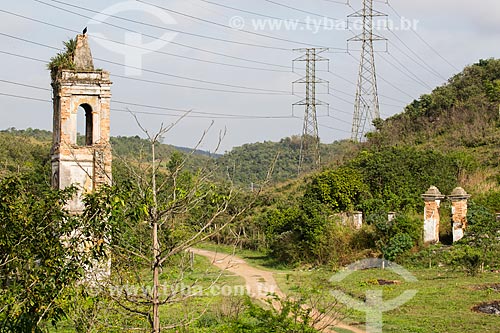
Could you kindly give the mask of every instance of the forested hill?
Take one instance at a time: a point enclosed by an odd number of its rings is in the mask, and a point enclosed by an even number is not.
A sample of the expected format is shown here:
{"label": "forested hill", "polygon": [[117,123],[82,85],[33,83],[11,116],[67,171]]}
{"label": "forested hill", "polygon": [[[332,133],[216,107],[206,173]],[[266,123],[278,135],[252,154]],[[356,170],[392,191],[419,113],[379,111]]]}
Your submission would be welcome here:
{"label": "forested hill", "polygon": [[[247,144],[235,148],[224,155],[213,155],[208,152],[162,144],[157,147],[157,158],[163,161],[169,160],[173,152],[189,157],[187,164],[188,169],[194,170],[212,165],[216,178],[222,180],[230,178],[237,186],[248,188],[253,184],[257,187],[265,181],[269,170],[273,168],[270,181],[274,183],[292,179],[297,177],[300,148],[300,137],[283,138],[280,142],[270,142]],[[18,130],[12,128],[0,131],[0,174],[7,174],[12,172],[42,170],[48,174],[50,166],[48,165],[52,136],[50,131],[35,129]],[[150,146],[146,140],[138,136],[126,137],[120,136],[111,138],[115,163],[117,167],[124,161],[131,162],[150,158]],[[345,154],[355,148],[351,142],[343,141],[321,146],[322,160],[324,164],[336,161],[341,162]],[[310,166],[310,162],[303,167],[307,170]]]}
{"label": "forested hill", "polygon": [[[39,172],[48,175],[50,174],[50,151],[52,143],[52,132],[44,130],[34,129],[17,130],[14,128],[5,129],[0,131],[0,177],[13,173],[24,172]],[[140,160],[144,161],[150,158],[150,153],[151,149],[148,141],[137,136],[131,137],[112,137],[111,141],[115,163],[118,166],[121,162],[126,161],[133,163]],[[166,144],[162,144],[157,147],[157,159],[164,161],[168,161],[174,152],[188,156],[187,168],[193,170],[207,166],[207,163],[213,163],[213,159],[207,152],[172,146]]]}
{"label": "forested hill", "polygon": [[[269,171],[272,169],[272,173],[270,179],[273,183],[289,180],[297,177],[301,143],[301,139],[298,135],[293,137],[285,138],[278,142],[269,142],[246,144],[240,147],[236,147],[218,159],[217,162],[221,170],[225,170],[228,176],[237,184],[243,186],[258,186],[265,181]],[[322,164],[341,163],[346,155],[355,149],[354,145],[348,141],[340,141],[330,144],[320,144]],[[311,169],[311,161],[306,160],[304,167],[306,171]]]}
{"label": "forested hill", "polygon": [[494,59],[487,59],[467,67],[460,73],[449,79],[448,83],[435,89],[431,93],[423,95],[406,107],[403,112],[385,120],[376,122],[377,133],[368,134],[371,144],[386,146],[399,144],[414,145],[424,145],[441,149],[445,148],[464,147],[473,148],[498,143],[500,137],[498,132],[500,95],[500,60]]}
{"label": "forested hill", "polygon": [[458,163],[458,182],[465,188],[476,193],[482,193],[500,187],[500,176],[498,169],[500,162],[500,152],[498,148],[500,143],[500,59],[487,59],[467,67],[460,73],[455,75],[445,84],[422,96],[407,106],[403,112],[385,120],[380,120],[375,122],[376,131],[367,135],[368,141],[364,148],[371,151],[384,150],[394,146],[415,148],[421,151],[431,150],[454,156]]}

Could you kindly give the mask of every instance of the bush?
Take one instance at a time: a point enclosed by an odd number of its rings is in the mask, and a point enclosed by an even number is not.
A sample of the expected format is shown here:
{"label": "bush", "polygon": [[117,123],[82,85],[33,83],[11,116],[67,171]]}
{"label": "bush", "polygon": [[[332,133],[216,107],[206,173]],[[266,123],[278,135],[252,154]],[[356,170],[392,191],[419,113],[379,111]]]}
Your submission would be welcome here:
{"label": "bush", "polygon": [[412,248],[414,245],[413,241],[410,235],[406,233],[399,233],[389,239],[386,245],[381,248],[385,258],[392,261]]}
{"label": "bush", "polygon": [[395,260],[402,255],[406,253],[412,248],[420,243],[421,243],[421,223],[420,219],[405,215],[397,215],[395,219],[388,223],[387,216],[384,214],[373,214],[367,218],[367,221],[375,227],[377,240],[376,245],[386,259],[391,260]]}
{"label": "bush", "polygon": [[482,254],[480,251],[469,246],[463,246],[461,247],[457,247],[453,254],[451,259],[450,264],[456,268],[462,268],[468,275],[475,276],[478,274],[481,268],[482,258]]}
{"label": "bush", "polygon": [[375,151],[363,151],[350,163],[351,167],[357,170],[362,174],[364,182],[368,187],[371,198],[359,203],[363,211],[369,215],[381,211],[396,211],[421,210],[424,205],[420,195],[426,191],[431,183],[445,192],[450,192],[457,184],[458,167],[456,163],[456,157],[431,150],[420,150],[413,147],[390,147]]}
{"label": "bush", "polygon": [[315,199],[325,205],[335,212],[344,212],[353,210],[355,206],[360,200],[364,193],[366,193],[367,189],[363,182],[361,174],[355,169],[348,167],[342,167],[332,170],[327,170],[314,177],[311,183],[306,190],[305,198]]}
{"label": "bush", "polygon": [[465,231],[464,238],[456,245],[473,248],[480,254],[480,259],[482,263],[491,267],[498,267],[500,264],[500,260],[498,255],[500,248],[499,242],[500,236],[500,226],[496,221],[495,215],[493,214],[484,207],[477,204],[472,200],[469,205],[468,214],[467,213],[468,226]]}

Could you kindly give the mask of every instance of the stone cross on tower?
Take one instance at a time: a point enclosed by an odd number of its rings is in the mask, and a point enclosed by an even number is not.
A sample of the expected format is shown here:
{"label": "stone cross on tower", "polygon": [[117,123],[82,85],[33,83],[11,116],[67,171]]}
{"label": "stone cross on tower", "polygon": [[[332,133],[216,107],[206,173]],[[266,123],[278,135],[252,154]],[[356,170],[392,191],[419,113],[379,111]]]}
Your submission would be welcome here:
{"label": "stone cross on tower", "polygon": [[[62,189],[75,184],[79,189],[79,193],[68,205],[68,209],[72,212],[77,213],[83,211],[83,204],[81,194],[92,191],[102,185],[111,183],[111,164],[112,160],[110,142],[110,118],[111,82],[109,78],[109,72],[94,69],[93,61],[87,35],[76,35],[76,46],[72,55],[72,68],[59,68],[52,71],[53,103],[53,144],[51,152],[52,174],[52,184],[54,188]],[[77,115],[79,111],[85,113],[85,141],[81,146],[77,142]]]}

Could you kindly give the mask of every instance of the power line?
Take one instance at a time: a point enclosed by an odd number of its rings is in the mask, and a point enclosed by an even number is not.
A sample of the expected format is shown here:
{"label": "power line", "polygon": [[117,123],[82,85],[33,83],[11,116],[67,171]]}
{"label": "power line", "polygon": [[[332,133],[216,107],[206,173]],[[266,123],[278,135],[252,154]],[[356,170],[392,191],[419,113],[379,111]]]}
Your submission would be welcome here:
{"label": "power line", "polygon": [[[125,109],[120,109],[112,108],[109,110],[113,112],[140,114],[157,116],[178,117],[182,116],[178,114],[170,114],[153,112],[137,111],[133,111]],[[271,119],[275,119],[275,117],[257,117],[249,118],[227,117],[219,117],[197,116],[188,114],[184,117],[189,118],[214,119],[239,120],[248,120]],[[48,103],[52,103],[52,101],[47,99],[35,98],[33,97],[14,94],[11,94],[0,92],[0,96],[2,96],[20,99],[41,102]],[[348,133],[348,132],[342,129],[324,125],[319,124],[319,126],[335,131],[341,132]],[[293,116],[284,116],[277,119],[301,119]],[[186,112],[190,112],[187,109]]]}
{"label": "power line", "polygon": [[[356,83],[344,77],[339,75],[336,73],[329,70],[328,73],[344,81],[353,85],[356,85]],[[405,101],[392,97],[385,95],[379,93],[379,96],[397,102],[405,104],[407,104],[407,101]],[[333,88],[329,88],[332,90],[346,94],[348,93],[342,92]],[[389,105],[384,103],[380,103],[380,105]],[[346,101],[347,103],[352,104],[352,102],[348,101]],[[379,78],[380,77],[382,75],[378,74]],[[338,96],[332,95],[333,97],[337,97]],[[354,97],[354,94],[349,96]],[[351,57],[353,57],[352,54]]]}
{"label": "power line", "polygon": [[278,93],[254,92],[246,92],[242,91],[230,90],[211,88],[198,87],[194,86],[177,84],[165,82],[154,80],[137,78],[133,77],[120,75],[111,73],[110,76],[117,77],[123,79],[141,82],[159,85],[190,89],[206,91],[237,94],[258,95],[264,95],[287,96],[291,96],[291,93],[284,94]]}
{"label": "power line", "polygon": [[52,89],[46,88],[41,87],[18,82],[1,79],[0,78],[0,82],[26,87],[41,90],[48,91],[52,92]]}
{"label": "power line", "polygon": [[[254,91],[258,91],[268,93],[275,95],[291,95],[291,92],[287,91],[279,90],[274,90],[258,88],[229,84],[219,83],[212,81],[203,80],[199,79],[191,78],[153,70],[144,68],[121,64],[121,63],[98,58],[93,58],[96,60],[112,64],[129,68],[140,69],[146,72],[152,73],[160,75],[202,83],[234,88],[244,89]],[[248,92],[242,91],[214,90],[212,89],[211,91],[220,91],[236,93],[246,93]],[[133,77],[127,77],[125,76],[113,75],[119,77],[134,80],[141,81],[143,80]],[[200,89],[202,90],[210,88],[203,88],[199,87],[193,89]],[[194,88],[191,86],[183,86],[185,87]],[[181,87],[183,85],[177,85]]]}
{"label": "power line", "polygon": [[[447,59],[443,56],[429,43],[414,29],[410,29],[415,35],[439,57],[451,67],[456,71],[460,71],[461,70],[454,65]],[[387,4],[389,8],[391,8],[394,13],[401,19],[402,19],[402,17],[391,4],[387,1]]]}
{"label": "power line", "polygon": [[[282,21],[289,22],[296,24],[304,25],[308,27],[310,27],[311,23],[309,22],[304,22],[297,20],[292,20],[278,17],[265,14],[233,7],[217,3],[212,1],[204,0],[197,0],[199,1],[211,4],[215,6],[216,6],[236,11],[254,15]],[[315,22],[314,25],[320,27],[327,27],[326,25]]]}
{"label": "power line", "polygon": [[[214,113],[182,109],[164,107],[162,106],[156,106],[117,100],[113,100],[114,103],[129,105],[146,108],[179,112],[185,113],[189,113],[186,117],[191,118],[214,119],[242,120],[283,119],[301,119],[294,116],[253,116],[232,114]],[[160,116],[179,117],[179,114],[171,114],[155,112],[137,111],[131,111],[127,109],[121,109],[111,108],[111,111],[117,112],[142,114]],[[4,93],[0,92],[0,96],[43,102],[52,103],[51,100],[13,94]],[[8,80],[0,79],[0,82],[46,91],[51,91],[51,89]],[[324,125],[318,123],[318,126],[341,132],[350,133],[345,130]],[[329,115],[329,117],[345,123],[343,120]]]}
{"label": "power line", "polygon": [[[396,45],[392,42],[390,42],[396,49],[407,57],[411,60],[416,64],[433,75],[441,79],[446,80],[441,74],[430,65],[416,52],[403,41],[395,32],[390,29],[387,30],[396,37],[396,39],[400,41],[406,49],[407,49],[420,61],[417,61],[402,50]],[[382,3],[389,5],[388,1]],[[414,31],[413,29],[410,30]]]}
{"label": "power line", "polygon": [[380,76],[379,77],[380,81],[381,80],[395,89],[409,97],[410,99],[414,100],[415,98],[400,88],[398,87],[388,80]]}
{"label": "power line", "polygon": [[[398,47],[398,46],[391,42],[391,44],[404,55],[419,66],[434,75],[441,79],[447,80],[443,77],[429,65],[417,54],[398,36],[391,30],[388,31],[395,35],[398,40],[402,43],[423,62],[425,66],[421,64]],[[432,89],[425,81],[421,80],[417,75],[412,72],[391,54],[387,51],[390,55],[395,60],[412,75],[414,76],[419,84],[424,84],[427,89]],[[387,80],[386,80],[378,74],[381,80],[382,80],[399,91],[413,99],[413,97],[409,95],[405,92],[395,86]],[[406,102],[399,100],[395,100],[394,98],[380,94],[379,96],[394,100],[399,102],[406,103]],[[401,71],[401,70],[384,58],[384,60],[394,67],[398,70]],[[386,4],[390,6],[388,1],[378,1],[374,0],[374,1]],[[347,1],[347,5],[354,9],[350,4],[348,0]],[[355,33],[349,29],[349,30],[353,35]]]}
{"label": "power line", "polygon": [[[275,40],[282,41],[295,44],[313,46],[319,46],[313,44],[301,42],[279,37],[275,37],[270,35],[263,34],[247,30],[241,29],[236,29],[228,25],[201,18],[191,15],[174,10],[166,8],[162,6],[154,4],[141,0],[135,0],[138,2],[152,6],[169,12],[196,20],[206,23],[214,25],[235,31],[240,31],[240,32],[258,36]],[[36,0],[34,1],[40,1]]]}
{"label": "power line", "polygon": [[[291,67],[283,65],[260,61],[226,54],[208,50],[193,46],[172,41],[170,41],[171,44],[205,53],[237,60],[280,68],[286,68],[288,72]],[[241,66],[224,63],[221,63],[203,60],[204,59],[191,58],[157,50],[153,50],[146,48],[108,39],[90,35],[92,38],[101,39],[106,41],[128,46],[130,47],[149,51],[149,52],[167,55],[187,59],[204,62],[208,62],[220,65],[236,67],[240,67]],[[21,18],[31,21],[78,34],[80,31],[61,26],[26,16],[1,9],[0,12]],[[114,26],[125,31],[136,32],[136,31],[121,27]],[[144,35],[151,38],[157,38],[153,36]],[[110,24],[106,22],[102,22],[105,24]]]}
{"label": "power line", "polygon": [[[184,85],[176,85],[176,86],[201,90],[216,91],[232,93],[242,93],[257,94],[254,92],[258,91],[264,94],[283,95],[291,95],[291,93],[287,91],[272,90],[228,84],[211,81],[196,79],[153,70],[145,68],[140,68],[132,66],[128,66],[120,63],[98,58],[93,58],[96,60],[128,68],[141,69],[146,72],[150,72],[156,74],[197,82],[222,86],[234,88],[250,90],[251,91],[237,91],[217,89]],[[51,46],[14,36],[2,33],[0,35],[19,40],[25,42],[53,49],[59,50],[59,49]],[[22,55],[1,51],[3,53],[18,57],[39,61],[47,63],[45,60],[28,57]],[[154,82],[151,80],[146,80],[130,77],[121,77],[127,79],[139,81],[149,81]],[[169,83],[161,83],[165,85],[174,85]]]}
{"label": "power line", "polygon": [[3,96],[11,97],[16,98],[29,100],[36,101],[47,102],[52,103],[52,101],[44,99],[36,98],[32,97],[24,96],[13,94],[4,93],[0,92],[0,95]]}
{"label": "power line", "polygon": [[[334,117],[330,115],[328,115],[328,117],[336,120],[346,124],[348,125],[352,125],[352,123],[344,120],[340,118]],[[350,133],[349,131],[348,133]]]}
{"label": "power line", "polygon": [[187,110],[175,109],[159,106],[144,104],[128,102],[116,100],[112,100],[115,103],[134,106],[146,108],[151,109],[172,111],[185,112],[189,111],[190,113],[195,114],[210,116],[216,116],[232,118],[245,119],[288,119],[292,118],[288,115],[284,116],[276,116],[268,115],[262,116],[252,115],[230,114],[209,112],[205,112],[192,110]]}
{"label": "power line", "polygon": [[407,77],[411,80],[417,83],[423,87],[427,89],[432,89],[429,85],[422,80],[414,73],[409,69],[402,64],[399,60],[390,53],[388,53],[401,67],[396,66],[396,65],[387,59],[383,57],[380,57],[391,66]]}
{"label": "power line", "polygon": [[[111,74],[112,76],[130,80],[144,82],[154,84],[184,88],[199,90],[208,91],[229,93],[242,94],[248,94],[271,95],[292,95],[290,94],[267,93],[251,92],[244,92],[240,91],[219,89],[211,88],[198,87],[194,86],[184,85],[170,83],[152,80],[123,76],[115,74]],[[39,62],[46,64],[46,61],[41,59],[31,57],[12,53],[1,50],[0,49],[0,53],[16,57],[22,58]]]}
{"label": "power line", "polygon": [[337,131],[345,133],[350,134],[351,132],[344,129],[337,128],[321,124],[318,124],[319,127],[321,127]]}
{"label": "power line", "polygon": [[[123,104],[148,108],[166,110],[171,111],[186,112],[190,111],[192,113],[207,115],[222,116],[229,116],[233,117],[235,116],[249,118],[253,118],[257,117],[260,119],[263,117],[259,116],[237,115],[232,115],[217,113],[211,113],[196,111],[192,111],[183,109],[167,108],[168,107],[155,106],[130,102],[122,101],[113,99],[113,103]],[[14,85],[26,87],[39,90],[47,91],[51,92],[53,89],[45,88],[41,87],[13,81],[2,79],[0,79],[0,82],[6,83]],[[280,117],[270,116],[265,116],[264,119],[268,119],[273,118],[280,119],[285,117],[279,116]]]}
{"label": "power line", "polygon": [[349,5],[348,0],[345,2],[338,1],[334,0],[322,0],[324,1],[332,3],[340,4],[345,5]]}
{"label": "power line", "polygon": [[[409,97],[410,99],[414,100],[414,97],[410,95],[406,92],[401,89],[388,80],[383,77],[379,75],[378,74],[378,78],[389,85],[390,86],[395,89]],[[352,54],[348,54],[354,59],[356,59]]]}
{"label": "power line", "polygon": [[391,30],[387,30],[391,33],[413,54],[415,55],[418,60],[420,60],[420,62],[416,60],[412,57],[410,56],[402,50],[397,45],[392,42],[389,43],[394,47],[400,52],[406,56],[419,66],[435,76],[440,79],[447,80],[438,72],[424,60],[420,56],[419,54],[412,49],[396,34]]}
{"label": "power line", "polygon": [[320,17],[326,18],[334,21],[338,21],[338,19],[320,14],[308,11],[295,7],[283,4],[275,1],[269,0],[263,0],[265,1],[272,4],[297,11],[303,13]]}
{"label": "power line", "polygon": [[[208,112],[174,108],[144,104],[129,102],[127,101],[113,100],[113,104],[114,103],[145,108],[151,109],[162,110],[193,114],[202,115],[209,118],[218,118],[231,119],[235,118],[240,119],[290,119],[294,117],[288,115],[282,116],[272,116],[268,115],[262,116],[251,115],[231,114]],[[17,82],[8,80],[0,79],[0,82],[6,83],[8,84],[26,87],[34,89],[52,92],[52,89],[36,86],[24,83]],[[11,97],[33,100],[37,101],[50,102],[52,101],[48,100],[12,94],[2,93],[0,95]],[[158,115],[169,115],[162,113],[155,113]],[[172,116],[180,116],[173,114],[169,114]]]}
{"label": "power line", "polygon": [[[107,14],[106,16],[142,25],[147,26],[191,36],[207,39],[214,40],[222,42],[254,47],[270,49],[285,51],[290,51],[290,48],[282,48],[259,44],[249,43],[225,39],[193,33],[186,32],[181,30],[169,28],[149,23],[131,19],[115,15],[111,15]],[[98,14],[101,11],[94,10],[89,8],[71,4],[62,1],[56,0],[48,0],[50,1],[62,4],[71,7],[76,8]],[[81,16],[92,19],[79,13],[68,10],[64,8],[53,5],[40,0],[32,0],[42,4],[67,12],[71,13],[75,15]],[[99,23],[105,23],[104,21]]]}

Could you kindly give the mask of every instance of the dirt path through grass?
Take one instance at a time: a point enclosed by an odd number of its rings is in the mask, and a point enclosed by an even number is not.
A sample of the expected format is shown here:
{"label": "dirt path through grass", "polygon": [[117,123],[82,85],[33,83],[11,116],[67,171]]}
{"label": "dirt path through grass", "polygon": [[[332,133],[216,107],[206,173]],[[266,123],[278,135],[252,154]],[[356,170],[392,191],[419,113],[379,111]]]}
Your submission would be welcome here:
{"label": "dirt path through grass", "polygon": [[[220,269],[226,270],[245,279],[248,295],[255,299],[264,300],[269,298],[268,293],[274,293],[281,298],[285,297],[285,295],[280,289],[275,280],[272,272],[254,267],[251,266],[242,259],[236,256],[228,254],[199,249],[191,249],[192,252],[196,254],[210,259],[212,264]],[[367,333],[363,330],[340,322],[341,323],[336,323],[335,327],[355,333]],[[333,322],[332,318],[326,317],[315,326],[320,327],[325,327],[325,323]],[[327,329],[323,332],[334,332],[333,330]],[[313,315],[318,312],[317,311],[313,311]]]}

